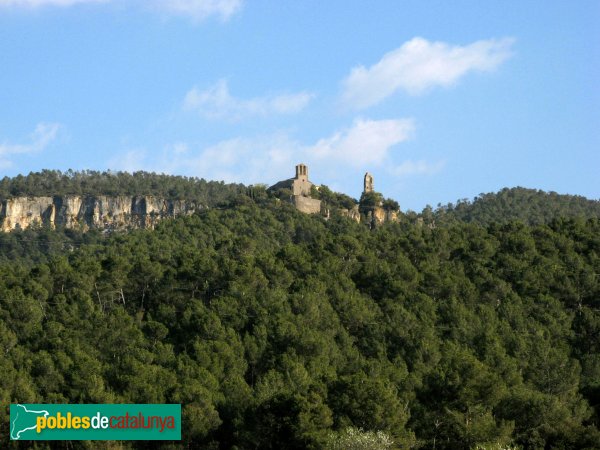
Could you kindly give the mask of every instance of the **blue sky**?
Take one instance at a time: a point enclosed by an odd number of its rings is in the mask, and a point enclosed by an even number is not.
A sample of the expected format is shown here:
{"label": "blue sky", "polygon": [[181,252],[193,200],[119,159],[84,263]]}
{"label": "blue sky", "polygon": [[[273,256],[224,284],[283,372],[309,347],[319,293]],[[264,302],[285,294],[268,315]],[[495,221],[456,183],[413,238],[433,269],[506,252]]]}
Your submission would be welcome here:
{"label": "blue sky", "polygon": [[515,185],[600,198],[600,1],[367,1],[133,0],[0,0],[0,176],[50,169],[143,170],[247,183],[272,183],[292,176],[296,162],[307,163],[311,180],[358,198],[366,170],[374,174],[376,190],[399,201],[402,209],[418,210]]}

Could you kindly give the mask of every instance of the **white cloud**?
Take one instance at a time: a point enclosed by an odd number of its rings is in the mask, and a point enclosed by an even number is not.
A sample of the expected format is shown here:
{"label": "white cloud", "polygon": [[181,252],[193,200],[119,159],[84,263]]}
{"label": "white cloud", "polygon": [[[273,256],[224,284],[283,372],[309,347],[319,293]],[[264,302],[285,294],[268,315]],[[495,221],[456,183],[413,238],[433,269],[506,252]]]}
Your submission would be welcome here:
{"label": "white cloud", "polygon": [[105,3],[112,0],[0,0],[0,6],[10,6],[27,7],[34,8],[48,6],[66,7],[73,6],[78,4],[91,3]]}
{"label": "white cloud", "polygon": [[276,96],[258,97],[250,99],[237,99],[230,94],[227,82],[221,79],[213,86],[203,91],[195,87],[186,93],[183,104],[184,109],[197,111],[206,118],[219,119],[224,118],[232,120],[238,120],[244,117],[258,115],[263,116],[273,114],[289,114],[298,112],[306,107],[314,95],[307,92],[303,92],[292,94],[285,94]]}
{"label": "white cloud", "polygon": [[122,153],[121,153],[111,158],[108,162],[108,169],[113,170],[120,171],[133,172],[141,170],[148,171],[156,171],[147,165],[147,152],[143,149],[132,149]]}
{"label": "white cloud", "polygon": [[156,0],[155,2],[157,7],[170,13],[189,17],[196,21],[201,21],[211,16],[215,16],[219,17],[223,20],[227,20],[242,9],[242,0]]}
{"label": "white cloud", "polygon": [[180,162],[195,174],[208,178],[213,174],[216,179],[221,179],[230,182],[257,183],[266,182],[270,180],[276,180],[284,173],[290,172],[294,162],[294,158],[298,158],[301,151],[300,145],[283,132],[275,134],[250,138],[235,138],[222,141],[201,151],[198,156],[186,158]]}
{"label": "white cloud", "polygon": [[424,160],[414,161],[408,160],[395,167],[390,170],[391,173],[397,176],[422,175],[432,175],[437,173],[441,171],[445,165],[445,161],[439,161],[435,163],[430,163]]}
{"label": "white cloud", "polygon": [[430,42],[422,38],[416,37],[394,50],[384,55],[380,61],[368,68],[361,66],[355,67],[343,82],[342,100],[345,105],[359,109],[375,105],[399,90],[403,90],[412,95],[421,94],[435,86],[450,86],[471,71],[485,72],[492,71],[512,55],[511,48],[515,40],[510,38],[483,40],[464,46],[453,46],[443,42]]}
{"label": "white cloud", "polygon": [[12,161],[9,159],[12,155],[37,153],[42,151],[52,142],[56,139],[61,127],[61,125],[57,123],[39,123],[31,135],[28,143],[22,144],[11,144],[6,142],[0,143],[0,166],[4,167],[8,167],[12,165]]}
{"label": "white cloud", "polygon": [[179,142],[165,146],[162,151],[151,157],[145,149],[132,149],[113,157],[108,163],[109,169],[130,171],[143,170],[171,174],[178,174],[201,177],[212,180],[223,180],[227,182],[260,183],[278,179],[282,173],[290,172],[296,157],[302,150],[299,144],[293,141],[284,133],[246,138],[240,137],[224,140],[203,149],[195,149],[187,143]]}
{"label": "white cloud", "polygon": [[260,183],[273,183],[279,180],[292,177],[294,165],[302,161],[310,166],[317,182],[323,182],[331,186],[348,187],[349,179],[360,181],[365,170],[372,170],[379,166],[379,171],[398,176],[419,175],[430,175],[441,171],[445,162],[430,163],[425,161],[406,161],[399,165],[402,153],[393,151],[397,145],[410,139],[416,130],[413,119],[372,120],[358,119],[350,126],[312,144],[301,143],[286,132],[250,137],[237,137],[220,141],[211,146],[202,147],[184,142],[177,142],[165,146],[162,150],[150,152],[140,149],[130,149],[108,162],[111,169],[132,171],[141,170],[201,177],[208,179],[249,184]]}
{"label": "white cloud", "polygon": [[360,119],[355,121],[351,128],[334,133],[331,137],[319,140],[315,145],[308,149],[308,153],[318,159],[333,159],[352,166],[380,165],[385,160],[393,146],[412,138],[415,128],[413,119],[373,120]]}
{"label": "white cloud", "polygon": [[[129,5],[138,5],[143,8],[149,8],[172,15],[178,15],[188,17],[195,21],[201,21],[211,16],[215,16],[225,21],[242,9],[243,0],[129,0]],[[0,0],[0,6],[36,8],[43,7],[67,7],[89,3],[126,3],[121,0]]]}
{"label": "white cloud", "polygon": [[187,154],[189,151],[189,147],[187,143],[181,142],[177,142],[170,146],[171,150],[172,148],[172,153],[177,156]]}

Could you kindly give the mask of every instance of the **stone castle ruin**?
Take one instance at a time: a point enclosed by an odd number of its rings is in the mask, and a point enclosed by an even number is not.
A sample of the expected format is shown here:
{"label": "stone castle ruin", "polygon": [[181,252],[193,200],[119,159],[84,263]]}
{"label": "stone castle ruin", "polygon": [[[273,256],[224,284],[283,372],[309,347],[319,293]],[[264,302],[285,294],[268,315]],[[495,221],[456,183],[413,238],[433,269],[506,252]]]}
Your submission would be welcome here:
{"label": "stone castle ruin", "polygon": [[308,178],[308,167],[303,163],[296,165],[296,174],[294,178],[281,181],[270,187],[269,190],[289,189],[291,192],[291,196],[290,200],[299,211],[310,214],[316,214],[321,213],[321,201],[311,197],[312,188],[315,186]]}
{"label": "stone castle ruin", "polygon": [[[322,213],[329,218],[329,209],[321,204],[321,200],[312,197],[315,187],[317,191],[320,187],[315,185],[308,179],[308,167],[303,163],[296,165],[296,172],[295,177],[285,180],[279,182],[269,188],[270,191],[278,191],[284,189],[288,190],[290,195],[290,201],[299,211],[310,214],[317,214]],[[358,222],[363,221],[373,227],[386,222],[398,220],[398,211],[390,210],[386,210],[383,206],[382,201],[379,201],[375,204],[356,205],[350,209],[341,209],[336,211],[340,214]],[[374,178],[368,171],[364,176],[363,195],[368,194],[373,194],[378,195],[382,199],[381,195],[376,193],[374,189]]]}
{"label": "stone castle ruin", "polygon": [[364,178],[364,186],[363,193],[365,193],[374,192],[373,177],[369,172],[366,172]]}

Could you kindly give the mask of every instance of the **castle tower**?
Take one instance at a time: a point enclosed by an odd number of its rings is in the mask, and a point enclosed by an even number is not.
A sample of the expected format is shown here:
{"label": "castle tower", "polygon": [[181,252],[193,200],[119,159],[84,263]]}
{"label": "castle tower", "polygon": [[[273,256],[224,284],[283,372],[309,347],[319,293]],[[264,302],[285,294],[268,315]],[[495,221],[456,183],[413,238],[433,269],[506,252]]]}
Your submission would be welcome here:
{"label": "castle tower", "polygon": [[365,193],[369,193],[374,191],[373,182],[373,177],[370,173],[366,172],[364,178],[364,188],[363,192]]}
{"label": "castle tower", "polygon": [[299,164],[297,165],[296,166],[296,174],[295,179],[303,181],[308,181],[308,169],[306,165],[304,164]]}

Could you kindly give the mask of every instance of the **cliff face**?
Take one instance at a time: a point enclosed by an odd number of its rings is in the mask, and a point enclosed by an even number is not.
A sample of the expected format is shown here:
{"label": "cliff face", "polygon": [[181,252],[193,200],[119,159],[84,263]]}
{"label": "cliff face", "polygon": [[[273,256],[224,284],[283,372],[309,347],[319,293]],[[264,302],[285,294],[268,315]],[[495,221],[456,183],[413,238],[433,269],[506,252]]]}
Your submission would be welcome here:
{"label": "cliff face", "polygon": [[373,226],[379,226],[387,222],[398,222],[398,211],[385,210],[381,207],[377,206],[367,213],[366,218],[367,222]]}
{"label": "cliff face", "polygon": [[371,227],[377,227],[389,222],[399,222],[399,212],[392,210],[385,210],[383,207],[377,206],[364,209],[362,216],[361,214],[359,204],[350,209],[340,209],[339,212],[343,217],[347,217],[358,223],[362,222],[367,224]]}
{"label": "cliff face", "polygon": [[[171,200],[150,196],[82,196],[66,195],[50,197],[18,197],[0,201],[0,231],[7,232],[32,226],[46,225],[52,227],[76,228],[86,230],[92,228],[106,230],[145,228],[152,228],[162,219],[191,214],[196,211],[203,209],[202,205],[183,200]],[[361,214],[357,205],[351,209],[340,209],[339,213],[357,222],[363,221],[373,227],[379,226],[384,223],[398,221],[398,213],[394,211],[387,211],[378,206],[370,208]],[[299,196],[304,203],[294,203],[299,210],[306,213],[317,214],[321,211],[321,201]]]}
{"label": "cliff face", "polygon": [[153,228],[157,222],[165,218],[191,214],[203,207],[195,203],[179,200],[171,200],[148,196],[137,196],[133,197],[125,196],[74,196],[68,195],[51,197],[20,197],[4,200],[0,203],[0,229],[5,232],[17,229],[25,229],[33,225],[63,226],[67,228],[81,228],[85,230],[90,228],[107,229]]}
{"label": "cliff face", "polygon": [[359,207],[360,206],[356,205],[351,209],[342,209],[338,210],[343,217],[347,217],[353,220],[359,224],[361,220],[361,216],[359,211]]}

